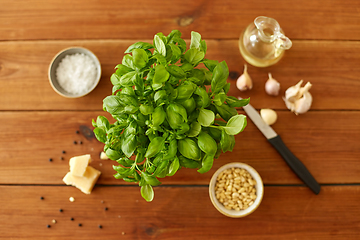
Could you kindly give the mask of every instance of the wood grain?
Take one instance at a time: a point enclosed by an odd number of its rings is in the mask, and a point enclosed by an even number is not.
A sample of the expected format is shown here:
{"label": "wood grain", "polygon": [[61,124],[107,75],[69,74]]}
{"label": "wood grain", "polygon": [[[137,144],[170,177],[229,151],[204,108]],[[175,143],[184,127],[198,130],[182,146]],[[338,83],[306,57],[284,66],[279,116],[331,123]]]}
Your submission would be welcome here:
{"label": "wood grain", "polygon": [[[81,127],[89,131],[93,129],[91,125],[91,120],[104,113],[100,111],[87,112],[79,111],[31,112],[0,112],[0,119],[0,138],[0,151],[1,155],[0,168],[0,183],[7,184],[63,184],[62,178],[68,171],[68,161],[71,157],[90,153],[94,159],[92,165],[103,172],[99,180],[99,184],[126,184],[121,180],[115,180],[112,175],[116,172],[112,169],[113,161],[99,160],[99,154],[103,148],[103,144],[99,142],[93,137],[87,138],[82,134],[75,134]],[[289,148],[309,169],[320,183],[360,183],[360,144],[358,140],[360,136],[360,111],[314,111],[302,116],[296,116],[288,111],[278,111],[278,121],[273,126]],[[182,169],[175,176],[162,179],[163,184],[196,185],[202,185],[207,184],[215,170],[229,162],[245,162],[254,167],[260,174],[266,184],[301,184],[301,182],[289,168],[280,156],[271,146],[257,128],[249,121],[247,126],[243,132],[236,136],[236,147],[232,153],[228,152],[215,161],[213,169],[205,174],[200,174],[193,169]],[[65,150],[65,155],[61,152]],[[65,160],[60,160],[61,156]],[[50,157],[53,161],[49,162]]]}
{"label": "wood grain", "polygon": [[205,38],[220,39],[237,39],[243,29],[257,17],[264,15],[275,18],[291,39],[326,39],[359,40],[360,36],[359,23],[360,23],[359,12],[360,3],[356,0],[340,0],[326,1],[298,0],[294,1],[280,0],[275,3],[271,1],[250,0],[242,1],[220,0],[204,1],[181,0],[169,1],[164,0],[154,1],[143,1],[139,0],[114,2],[110,0],[99,1],[95,0],[80,0],[75,2],[70,0],[58,1],[50,0],[37,0],[25,1],[1,0],[0,20],[0,40],[24,40],[57,39],[135,39],[152,38],[155,33],[162,31],[167,34],[173,29],[178,29],[184,32],[184,36],[189,37],[192,30],[199,31]]}
{"label": "wood grain", "polygon": [[[255,212],[245,218],[237,219],[228,218],[219,213],[212,205],[209,198],[207,187],[155,187],[155,200],[151,203],[144,202],[137,187],[100,187],[96,186],[91,195],[85,195],[73,187],[49,186],[0,186],[0,204],[2,208],[0,215],[0,230],[3,239],[109,239],[234,239],[244,238],[249,239],[327,239],[357,239],[360,227],[359,207],[360,191],[360,186],[329,186],[323,187],[322,192],[317,196],[301,187],[265,187],[264,197],[260,206]],[[70,195],[75,198],[75,202],[69,202]],[[40,195],[45,198],[40,201]],[[101,230],[97,225],[103,225]],[[53,218],[57,223],[52,223]],[[63,212],[58,211],[63,208]],[[74,217],[74,221],[69,220]],[[77,226],[81,223],[82,227]]]}
{"label": "wood grain", "polygon": [[[116,65],[121,62],[125,49],[138,40],[83,40],[79,41],[22,41],[0,42],[0,110],[102,110],[102,99],[111,94],[112,86],[109,79]],[[231,84],[231,88],[229,94],[234,96],[251,97],[251,104],[257,108],[263,108],[286,109],[282,96],[287,88],[295,84],[302,79],[313,84],[311,91],[314,99],[312,107],[313,110],[360,110],[360,95],[358,91],[360,87],[360,69],[357,65],[360,61],[360,42],[318,41],[294,41],[294,46],[277,65],[267,68],[257,68],[249,66],[248,71],[255,85],[251,91],[241,92],[235,86],[237,77],[242,73],[244,61],[239,52],[236,40],[207,40],[208,47],[207,58],[221,61],[225,60],[229,66],[230,76],[228,80]],[[96,89],[87,96],[77,99],[65,99],[54,92],[49,83],[47,73],[50,62],[57,52],[69,46],[83,46],[93,51],[99,57],[102,67],[102,78]],[[276,97],[268,96],[263,89],[268,76],[269,71],[281,84],[280,96]]]}

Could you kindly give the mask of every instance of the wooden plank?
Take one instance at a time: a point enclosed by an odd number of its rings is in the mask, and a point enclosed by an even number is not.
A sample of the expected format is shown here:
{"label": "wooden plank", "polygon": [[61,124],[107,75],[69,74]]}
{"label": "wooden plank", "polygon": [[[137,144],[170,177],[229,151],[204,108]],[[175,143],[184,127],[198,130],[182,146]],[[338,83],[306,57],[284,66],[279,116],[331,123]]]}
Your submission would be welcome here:
{"label": "wooden plank", "polygon": [[[117,40],[87,41],[36,41],[0,42],[0,110],[102,110],[102,99],[111,94],[112,86],[109,79],[116,65],[121,62],[125,49],[138,40]],[[241,92],[235,86],[237,77],[242,73],[244,61],[239,52],[236,40],[207,40],[208,47],[207,58],[221,61],[225,60],[229,66],[230,76],[228,80],[231,84],[231,88],[229,94],[234,96],[251,97],[251,103],[258,108],[265,108],[286,109],[282,96],[287,88],[295,84],[301,79],[309,81],[314,85],[311,90],[314,100],[312,110],[323,110],[327,109],[334,110],[343,109],[360,110],[360,93],[358,95],[360,70],[358,66],[360,59],[360,42],[318,41],[294,41],[294,46],[277,65],[267,68],[257,68],[249,66],[248,71],[254,81],[254,87],[251,91]],[[55,93],[50,86],[47,75],[48,67],[53,57],[61,50],[70,46],[83,46],[93,51],[99,58],[102,65],[102,77],[98,86],[90,95],[77,99],[66,99]],[[269,71],[281,84],[280,96],[276,97],[268,96],[263,89],[268,76]]]}
{"label": "wooden plank", "polygon": [[265,15],[275,18],[290,38],[295,39],[335,39],[356,40],[360,39],[359,23],[360,19],[358,10],[360,5],[358,0],[313,1],[309,0],[303,1],[298,0],[294,1],[280,0],[275,4],[270,1],[244,1],[224,0],[204,1],[178,0],[169,2],[165,0],[153,1],[123,1],[119,5],[110,0],[98,1],[88,1],[82,0],[74,2],[69,0],[61,1],[23,1],[1,0],[0,20],[0,40],[68,39],[135,39],[150,38],[156,33],[162,31],[167,34],[173,29],[178,29],[184,32],[185,36],[189,37],[191,30],[200,31],[206,38],[221,39],[237,39],[241,31],[258,16]]}
{"label": "wooden plank", "polygon": [[[245,218],[237,219],[228,218],[219,213],[212,205],[209,198],[207,187],[155,187],[155,197],[152,203],[147,203],[141,197],[137,187],[96,187],[90,195],[85,195],[73,187],[49,186],[0,186],[0,203],[2,207],[0,214],[0,230],[4,239],[90,239],[180,239],[239,239],[239,237],[250,239],[358,239],[360,231],[360,209],[358,203],[360,199],[360,186],[325,186],[319,195],[315,195],[302,187],[265,187],[265,193],[262,203],[256,211]],[[75,198],[75,202],[69,202],[70,195]],[[40,195],[45,198],[40,201]],[[52,223],[53,218],[57,223]],[[63,208],[63,212],[58,211]],[[101,229],[97,225],[102,225]]]}
{"label": "wooden plank", "polygon": [[[93,166],[103,172],[98,184],[126,184],[121,180],[115,180],[112,175],[116,172],[112,169],[113,161],[104,161],[99,159],[99,154],[104,145],[92,137],[88,139],[82,134],[75,133],[82,125],[85,130],[92,131],[91,120],[104,113],[100,111],[88,112],[79,111],[47,112],[0,112],[0,119],[0,151],[1,155],[0,168],[0,183],[13,184],[63,184],[62,179],[68,170],[68,161],[70,157],[90,153],[94,159]],[[360,183],[360,148],[358,140],[360,136],[360,111],[313,111],[301,116],[296,116],[288,111],[278,111],[278,120],[273,127],[292,151],[309,169],[320,183]],[[212,170],[204,175],[200,174],[193,169],[182,169],[175,176],[162,179],[163,184],[183,184],[187,185],[207,184],[215,170],[229,162],[245,162],[257,169],[266,184],[300,184],[301,182],[289,168],[251,121],[243,132],[236,136],[236,145],[233,152],[224,154],[215,162]],[[74,140],[79,144],[73,144]],[[65,150],[65,155],[61,152]],[[59,159],[64,156],[64,160]],[[49,162],[50,157],[53,161]]]}

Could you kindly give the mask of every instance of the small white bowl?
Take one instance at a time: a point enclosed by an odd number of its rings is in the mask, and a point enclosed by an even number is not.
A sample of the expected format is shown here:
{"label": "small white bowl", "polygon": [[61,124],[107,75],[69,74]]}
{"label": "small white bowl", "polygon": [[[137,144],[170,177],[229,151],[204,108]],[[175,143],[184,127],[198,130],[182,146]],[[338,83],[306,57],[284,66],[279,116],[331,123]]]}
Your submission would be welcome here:
{"label": "small white bowl", "polygon": [[[80,47],[71,47],[63,50],[56,54],[54,58],[52,60],[49,67],[48,73],[48,77],[51,85],[55,92],[64,97],[71,98],[78,98],[86,95],[93,91],[98,84],[100,80],[101,76],[101,65],[98,59],[94,53],[87,49]],[[84,54],[90,57],[93,61],[97,69],[96,70],[96,80],[89,90],[90,91],[84,92],[86,93],[76,94],[70,93],[64,90],[60,85],[57,80],[56,73],[56,69],[58,68],[59,64],[64,57],[68,55],[72,55],[77,53]]]}
{"label": "small white bowl", "polygon": [[[255,211],[260,204],[262,200],[264,192],[264,188],[262,180],[258,172],[253,168],[247,164],[238,162],[229,163],[221,167],[215,172],[210,181],[209,188],[209,193],[211,201],[214,206],[218,211],[226,216],[236,218],[244,217],[250,214]],[[226,209],[222,203],[218,201],[216,197],[215,190],[215,183],[216,185],[218,175],[225,170],[231,168],[241,168],[247,170],[256,182],[255,188],[256,190],[256,198],[253,204],[244,210],[232,210]]]}

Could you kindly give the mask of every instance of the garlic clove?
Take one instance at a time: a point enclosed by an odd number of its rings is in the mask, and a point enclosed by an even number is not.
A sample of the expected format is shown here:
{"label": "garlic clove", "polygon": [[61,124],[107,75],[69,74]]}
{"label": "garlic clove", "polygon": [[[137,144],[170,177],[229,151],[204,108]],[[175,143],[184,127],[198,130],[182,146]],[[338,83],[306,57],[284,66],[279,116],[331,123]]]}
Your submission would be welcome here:
{"label": "garlic clove", "polygon": [[265,85],[265,89],[266,93],[273,96],[277,96],[279,93],[280,87],[280,83],[273,78],[272,77],[271,73],[269,73],[269,78],[266,82]]}
{"label": "garlic clove", "polygon": [[299,97],[296,96],[298,96],[300,89],[301,86],[303,82],[303,80],[300,80],[297,84],[293,86],[288,88],[285,92],[285,97],[288,101],[293,102]]}
{"label": "garlic clove", "polygon": [[296,101],[294,105],[295,105],[294,110],[293,112],[297,115],[299,114],[303,114],[307,112],[310,108],[312,103],[312,94],[311,96],[310,92],[305,92],[301,98]]}
{"label": "garlic clove", "polygon": [[245,63],[244,67],[244,71],[242,75],[238,78],[236,84],[237,88],[241,91],[245,91],[249,89],[249,90],[252,89],[253,85],[252,80],[250,76],[247,71],[247,66]]}
{"label": "garlic clove", "polygon": [[261,109],[260,112],[260,114],[262,118],[266,124],[271,125],[275,123],[277,119],[277,114],[274,110],[270,109]]}

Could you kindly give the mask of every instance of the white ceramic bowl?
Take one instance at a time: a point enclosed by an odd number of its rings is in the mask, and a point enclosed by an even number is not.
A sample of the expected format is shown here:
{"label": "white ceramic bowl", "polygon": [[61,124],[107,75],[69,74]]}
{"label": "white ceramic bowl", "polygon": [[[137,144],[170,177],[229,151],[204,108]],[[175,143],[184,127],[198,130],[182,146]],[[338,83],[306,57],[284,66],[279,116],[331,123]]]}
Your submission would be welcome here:
{"label": "white ceramic bowl", "polygon": [[[262,180],[260,176],[256,170],[247,164],[238,162],[229,163],[221,167],[215,172],[210,181],[209,188],[209,193],[211,201],[215,208],[221,213],[229,217],[237,218],[244,217],[250,214],[255,211],[260,204],[262,200],[264,192],[264,188]],[[255,188],[256,190],[256,198],[253,204],[244,210],[232,210],[226,209],[222,203],[218,201],[216,197],[215,190],[215,186],[217,179],[218,175],[225,170],[231,168],[241,168],[247,170],[256,182]]]}
{"label": "white ceramic bowl", "polygon": [[[48,77],[51,85],[55,92],[64,97],[71,98],[78,98],[86,95],[93,91],[98,84],[100,80],[101,76],[101,65],[96,55],[89,50],[85,48],[79,47],[71,47],[63,50],[56,54],[52,61],[51,61],[48,72]],[[79,94],[73,94],[66,91],[61,87],[57,80],[56,75],[56,69],[58,68],[59,64],[63,58],[67,55],[77,54],[76,53],[84,54],[90,57],[93,61],[97,69],[96,70],[96,80],[89,90],[89,91]]]}

